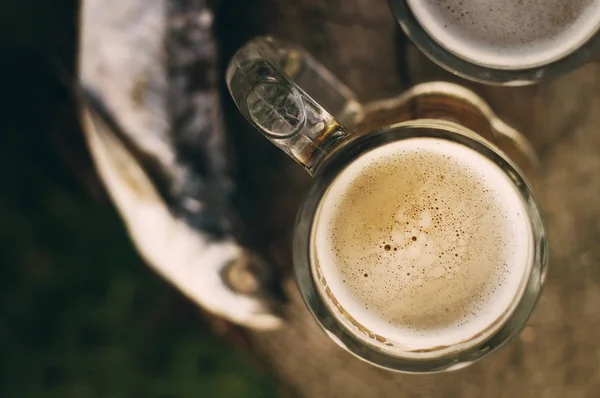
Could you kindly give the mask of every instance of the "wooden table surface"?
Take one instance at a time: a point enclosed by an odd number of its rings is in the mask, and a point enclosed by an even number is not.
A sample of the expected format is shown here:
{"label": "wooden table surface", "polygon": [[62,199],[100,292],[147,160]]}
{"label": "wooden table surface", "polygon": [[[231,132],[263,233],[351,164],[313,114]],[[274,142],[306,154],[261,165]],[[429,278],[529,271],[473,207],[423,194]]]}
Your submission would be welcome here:
{"label": "wooden table surface", "polygon": [[[275,332],[246,332],[250,348],[284,384],[289,395],[314,398],[329,397],[552,398],[598,397],[600,391],[600,63],[590,63],[567,75],[538,85],[521,88],[491,87],[470,83],[452,76],[434,65],[403,39],[384,0],[305,0],[294,2],[286,0],[224,0],[219,22],[224,61],[249,37],[267,33],[302,45],[320,60],[365,101],[396,95],[406,86],[420,82],[441,79],[464,83],[485,98],[498,114],[529,137],[541,157],[541,172],[534,182],[547,221],[550,249],[549,273],[541,299],[527,327],[519,337],[490,357],[466,369],[446,374],[419,376],[390,373],[362,363],[333,344],[319,328],[306,309],[290,275],[284,283],[290,300],[285,309],[287,326]],[[291,235],[295,214],[310,181],[304,171],[250,127],[227,100],[226,119],[238,154],[237,159],[251,211],[247,216],[265,251],[284,269],[291,269]]]}

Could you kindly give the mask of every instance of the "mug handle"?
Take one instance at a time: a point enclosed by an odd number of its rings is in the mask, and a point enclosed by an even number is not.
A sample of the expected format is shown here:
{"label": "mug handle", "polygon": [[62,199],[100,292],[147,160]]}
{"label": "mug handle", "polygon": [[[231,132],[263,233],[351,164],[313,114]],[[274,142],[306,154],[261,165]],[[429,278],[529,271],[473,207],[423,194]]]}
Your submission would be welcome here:
{"label": "mug handle", "polygon": [[[348,136],[348,132],[342,123],[351,124],[362,117],[363,110],[354,93],[308,53],[300,48],[289,45],[272,37],[260,37],[252,40],[245,45],[234,55],[227,68],[226,80],[229,91],[236,105],[245,118],[267,138],[313,175],[321,161],[331,148]],[[315,99],[308,95],[300,86],[309,91]]]}

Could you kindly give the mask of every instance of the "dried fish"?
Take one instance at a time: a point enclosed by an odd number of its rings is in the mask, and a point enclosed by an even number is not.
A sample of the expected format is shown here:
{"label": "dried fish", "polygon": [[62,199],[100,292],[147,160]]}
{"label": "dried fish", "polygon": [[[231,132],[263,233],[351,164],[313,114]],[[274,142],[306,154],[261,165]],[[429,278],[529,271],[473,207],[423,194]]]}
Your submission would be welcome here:
{"label": "dried fish", "polygon": [[238,324],[257,329],[271,329],[280,326],[278,284],[267,262],[246,246],[248,234],[236,213],[232,201],[235,185],[230,172],[218,87],[218,53],[212,31],[213,13],[206,0],[87,0],[82,3],[79,69],[80,97],[85,135],[97,169],[138,251],[147,262],[205,310]]}

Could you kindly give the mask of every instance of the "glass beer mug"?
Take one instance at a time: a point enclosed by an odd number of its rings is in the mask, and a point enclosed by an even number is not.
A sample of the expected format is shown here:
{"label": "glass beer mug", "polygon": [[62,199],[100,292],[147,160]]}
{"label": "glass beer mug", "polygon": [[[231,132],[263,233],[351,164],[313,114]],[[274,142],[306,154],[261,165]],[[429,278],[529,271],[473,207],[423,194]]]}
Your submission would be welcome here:
{"label": "glass beer mug", "polygon": [[540,0],[535,2],[516,0],[487,0],[469,1],[447,0],[388,0],[388,4],[403,31],[422,52],[439,65],[451,72],[465,78],[483,83],[516,86],[528,85],[566,73],[597,57],[600,51],[600,0]]}
{"label": "glass beer mug", "polygon": [[313,182],[299,212],[294,232],[293,259],[297,285],[310,312],[332,340],[354,355],[374,365],[393,370],[414,373],[444,371],[467,366],[505,344],[523,328],[536,303],[545,276],[547,261],[546,237],[540,209],[523,172],[535,164],[535,154],[523,136],[497,118],[481,97],[460,86],[443,82],[422,83],[395,97],[361,105],[352,92],[305,51],[266,36],[251,41],[237,52],[227,68],[227,86],[239,110],[256,129],[298,163],[313,177]]}

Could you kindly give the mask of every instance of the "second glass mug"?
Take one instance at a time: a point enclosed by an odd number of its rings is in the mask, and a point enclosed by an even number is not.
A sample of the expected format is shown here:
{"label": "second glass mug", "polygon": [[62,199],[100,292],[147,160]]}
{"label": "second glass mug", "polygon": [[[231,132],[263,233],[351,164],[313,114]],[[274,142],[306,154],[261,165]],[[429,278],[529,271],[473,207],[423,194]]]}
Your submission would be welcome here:
{"label": "second glass mug", "polygon": [[[533,4],[529,2],[516,2],[472,1],[466,2],[411,0],[388,0],[389,5],[402,30],[421,51],[437,64],[454,74],[470,80],[488,84],[515,86],[529,85],[567,73],[598,57],[600,50],[600,3],[596,1],[590,2],[565,0],[540,2]],[[468,43],[472,37],[482,41],[482,32],[469,30],[469,17],[479,21],[487,21],[492,25],[496,25],[500,22],[506,23],[521,18],[528,22],[523,27],[529,40],[539,40],[538,35],[544,35],[533,28],[538,25],[528,19],[548,19],[547,24],[558,30],[549,44],[537,44],[545,55],[538,59],[534,56],[536,45],[530,45],[530,50],[522,53],[517,57],[505,54],[506,49],[497,49],[486,55],[479,50],[468,50]],[[460,9],[464,4],[464,8],[455,16],[463,15],[455,21],[435,20],[433,9],[452,10]],[[541,5],[547,7],[548,12],[539,11],[536,16],[520,14],[527,10],[535,9]],[[491,27],[492,37],[501,38],[508,33],[501,30],[496,32]],[[465,30],[456,38],[448,32],[455,30],[459,31]],[[522,45],[516,35],[512,38],[514,46]],[[567,23],[576,16],[578,18],[571,28]],[[484,7],[486,3],[495,4],[496,9]],[[568,10],[569,3],[574,9]],[[415,5],[420,11],[415,13]],[[439,15],[449,13],[445,11]]]}
{"label": "second glass mug", "polygon": [[[443,82],[422,83],[396,97],[361,105],[351,91],[305,51],[269,37],[260,37],[249,42],[235,54],[228,67],[226,77],[228,88],[239,110],[261,133],[303,167],[315,179],[300,210],[294,232],[293,253],[294,268],[300,293],[313,316],[332,340],[352,354],[374,365],[392,370],[411,373],[427,373],[458,369],[477,361],[508,342],[524,327],[536,304],[545,276],[547,264],[547,249],[546,236],[540,209],[523,172],[535,166],[535,155],[528,142],[522,135],[497,118],[485,102],[474,93],[460,86]],[[528,263],[508,307],[484,330],[461,341],[428,349],[411,349],[395,336],[374,332],[349,309],[344,307],[328,284],[320,264],[314,259],[314,226],[324,197],[336,178],[358,159],[377,148],[411,138],[433,138],[458,144],[475,151],[489,160],[506,176],[522,201],[531,233],[531,248]]]}

